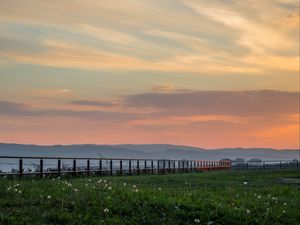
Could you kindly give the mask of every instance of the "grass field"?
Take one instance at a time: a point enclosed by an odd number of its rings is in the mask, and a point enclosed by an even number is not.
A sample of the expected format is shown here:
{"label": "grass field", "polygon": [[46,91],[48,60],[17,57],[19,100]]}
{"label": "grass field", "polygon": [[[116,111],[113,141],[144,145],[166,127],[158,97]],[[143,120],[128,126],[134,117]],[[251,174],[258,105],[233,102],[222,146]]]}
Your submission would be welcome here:
{"label": "grass field", "polygon": [[78,224],[82,225],[95,224],[153,224],[157,225],[162,224],[236,224],[299,224],[300,218],[300,188],[299,181],[300,175],[299,171],[236,172],[232,171],[187,174],[151,175],[124,177],[103,177],[48,179],[0,179],[0,224],[39,224]]}

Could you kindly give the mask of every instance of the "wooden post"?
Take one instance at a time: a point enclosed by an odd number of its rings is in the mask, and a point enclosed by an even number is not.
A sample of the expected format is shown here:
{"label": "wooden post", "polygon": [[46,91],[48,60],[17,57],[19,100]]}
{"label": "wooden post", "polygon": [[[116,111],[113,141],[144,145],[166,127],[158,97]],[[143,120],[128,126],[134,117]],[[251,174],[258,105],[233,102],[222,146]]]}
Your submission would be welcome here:
{"label": "wooden post", "polygon": [[168,173],[172,172],[171,171],[171,161],[169,159],[168,164]]}
{"label": "wooden post", "polygon": [[129,160],[129,175],[133,174],[132,173],[131,166],[131,160]]}
{"label": "wooden post", "polygon": [[21,157],[19,160],[19,177],[22,178],[23,174],[23,160]]}
{"label": "wooden post", "polygon": [[75,177],[76,173],[76,159],[74,159],[73,162],[73,174]]}
{"label": "wooden post", "polygon": [[43,177],[43,170],[44,172],[43,165],[43,159],[40,159],[40,177]]}
{"label": "wooden post", "polygon": [[113,162],[114,161],[110,160],[110,176],[114,175],[113,174]]}
{"label": "wooden post", "polygon": [[123,175],[122,161],[121,159],[120,162],[120,174]]}
{"label": "wooden post", "polygon": [[181,170],[181,168],[180,161],[177,162],[178,166],[178,170],[176,171],[180,172]]}
{"label": "wooden post", "polygon": [[99,163],[99,175],[102,176],[102,160],[100,158]]}
{"label": "wooden post", "polygon": [[166,162],[167,161],[163,160],[163,173],[166,173]]}
{"label": "wooden post", "polygon": [[140,169],[139,160],[137,160],[137,172],[138,176],[140,173]]}
{"label": "wooden post", "polygon": [[184,162],[186,163],[186,172],[188,172],[188,165],[189,167],[188,161]]}
{"label": "wooden post", "polygon": [[160,173],[160,162],[161,161],[157,160],[157,170],[158,172],[156,173]]}
{"label": "wooden post", "polygon": [[58,159],[57,167],[58,175],[61,176],[61,161],[62,160]]}
{"label": "wooden post", "polygon": [[282,164],[280,160],[280,169],[282,169]]}
{"label": "wooden post", "polygon": [[151,172],[153,175],[154,171],[154,163],[152,159],[151,161]]}
{"label": "wooden post", "polygon": [[147,160],[145,160],[144,163],[144,173],[147,173]]}
{"label": "wooden post", "polygon": [[87,163],[87,175],[90,175],[90,160],[88,158]]}
{"label": "wooden post", "polygon": [[173,163],[173,173],[176,173],[176,164],[174,160]]}

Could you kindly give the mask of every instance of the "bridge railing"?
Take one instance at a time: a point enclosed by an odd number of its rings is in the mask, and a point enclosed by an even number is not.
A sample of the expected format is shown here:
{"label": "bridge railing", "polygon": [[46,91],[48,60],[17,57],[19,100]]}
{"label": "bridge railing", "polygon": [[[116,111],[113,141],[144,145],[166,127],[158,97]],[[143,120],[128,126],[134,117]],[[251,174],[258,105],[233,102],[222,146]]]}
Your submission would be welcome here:
{"label": "bridge railing", "polygon": [[199,172],[215,170],[231,170],[231,162],[223,160],[218,161],[196,160],[181,160],[159,159],[140,159],[110,158],[74,157],[32,157],[0,156],[0,176],[17,176],[21,177],[25,176],[34,175],[42,177],[49,175],[55,175],[59,176],[69,174],[74,175],[83,174],[88,175],[92,174],[103,175],[119,175],[160,174],[186,172]]}

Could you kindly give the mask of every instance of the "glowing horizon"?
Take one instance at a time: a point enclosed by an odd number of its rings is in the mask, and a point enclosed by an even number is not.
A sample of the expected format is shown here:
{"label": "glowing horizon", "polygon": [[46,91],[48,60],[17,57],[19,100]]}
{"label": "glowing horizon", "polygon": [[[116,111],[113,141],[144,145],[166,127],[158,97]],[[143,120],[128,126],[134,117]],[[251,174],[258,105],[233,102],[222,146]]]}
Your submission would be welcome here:
{"label": "glowing horizon", "polygon": [[279,149],[300,148],[299,137],[299,1],[295,0],[238,1],[154,0],[96,1],[83,2],[78,0],[58,1],[21,1],[11,0],[0,3],[0,142],[50,145],[55,144],[173,144],[194,146],[206,148],[241,147],[269,147]]}

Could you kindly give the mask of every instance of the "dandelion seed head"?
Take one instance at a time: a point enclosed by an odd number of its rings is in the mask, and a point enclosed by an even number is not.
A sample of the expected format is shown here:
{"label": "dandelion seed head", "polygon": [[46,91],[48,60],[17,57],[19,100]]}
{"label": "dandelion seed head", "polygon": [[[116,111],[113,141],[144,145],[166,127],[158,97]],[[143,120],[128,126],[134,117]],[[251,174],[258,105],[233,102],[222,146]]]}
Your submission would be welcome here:
{"label": "dandelion seed head", "polygon": [[109,211],[109,209],[105,208],[104,211],[104,213],[108,213]]}

